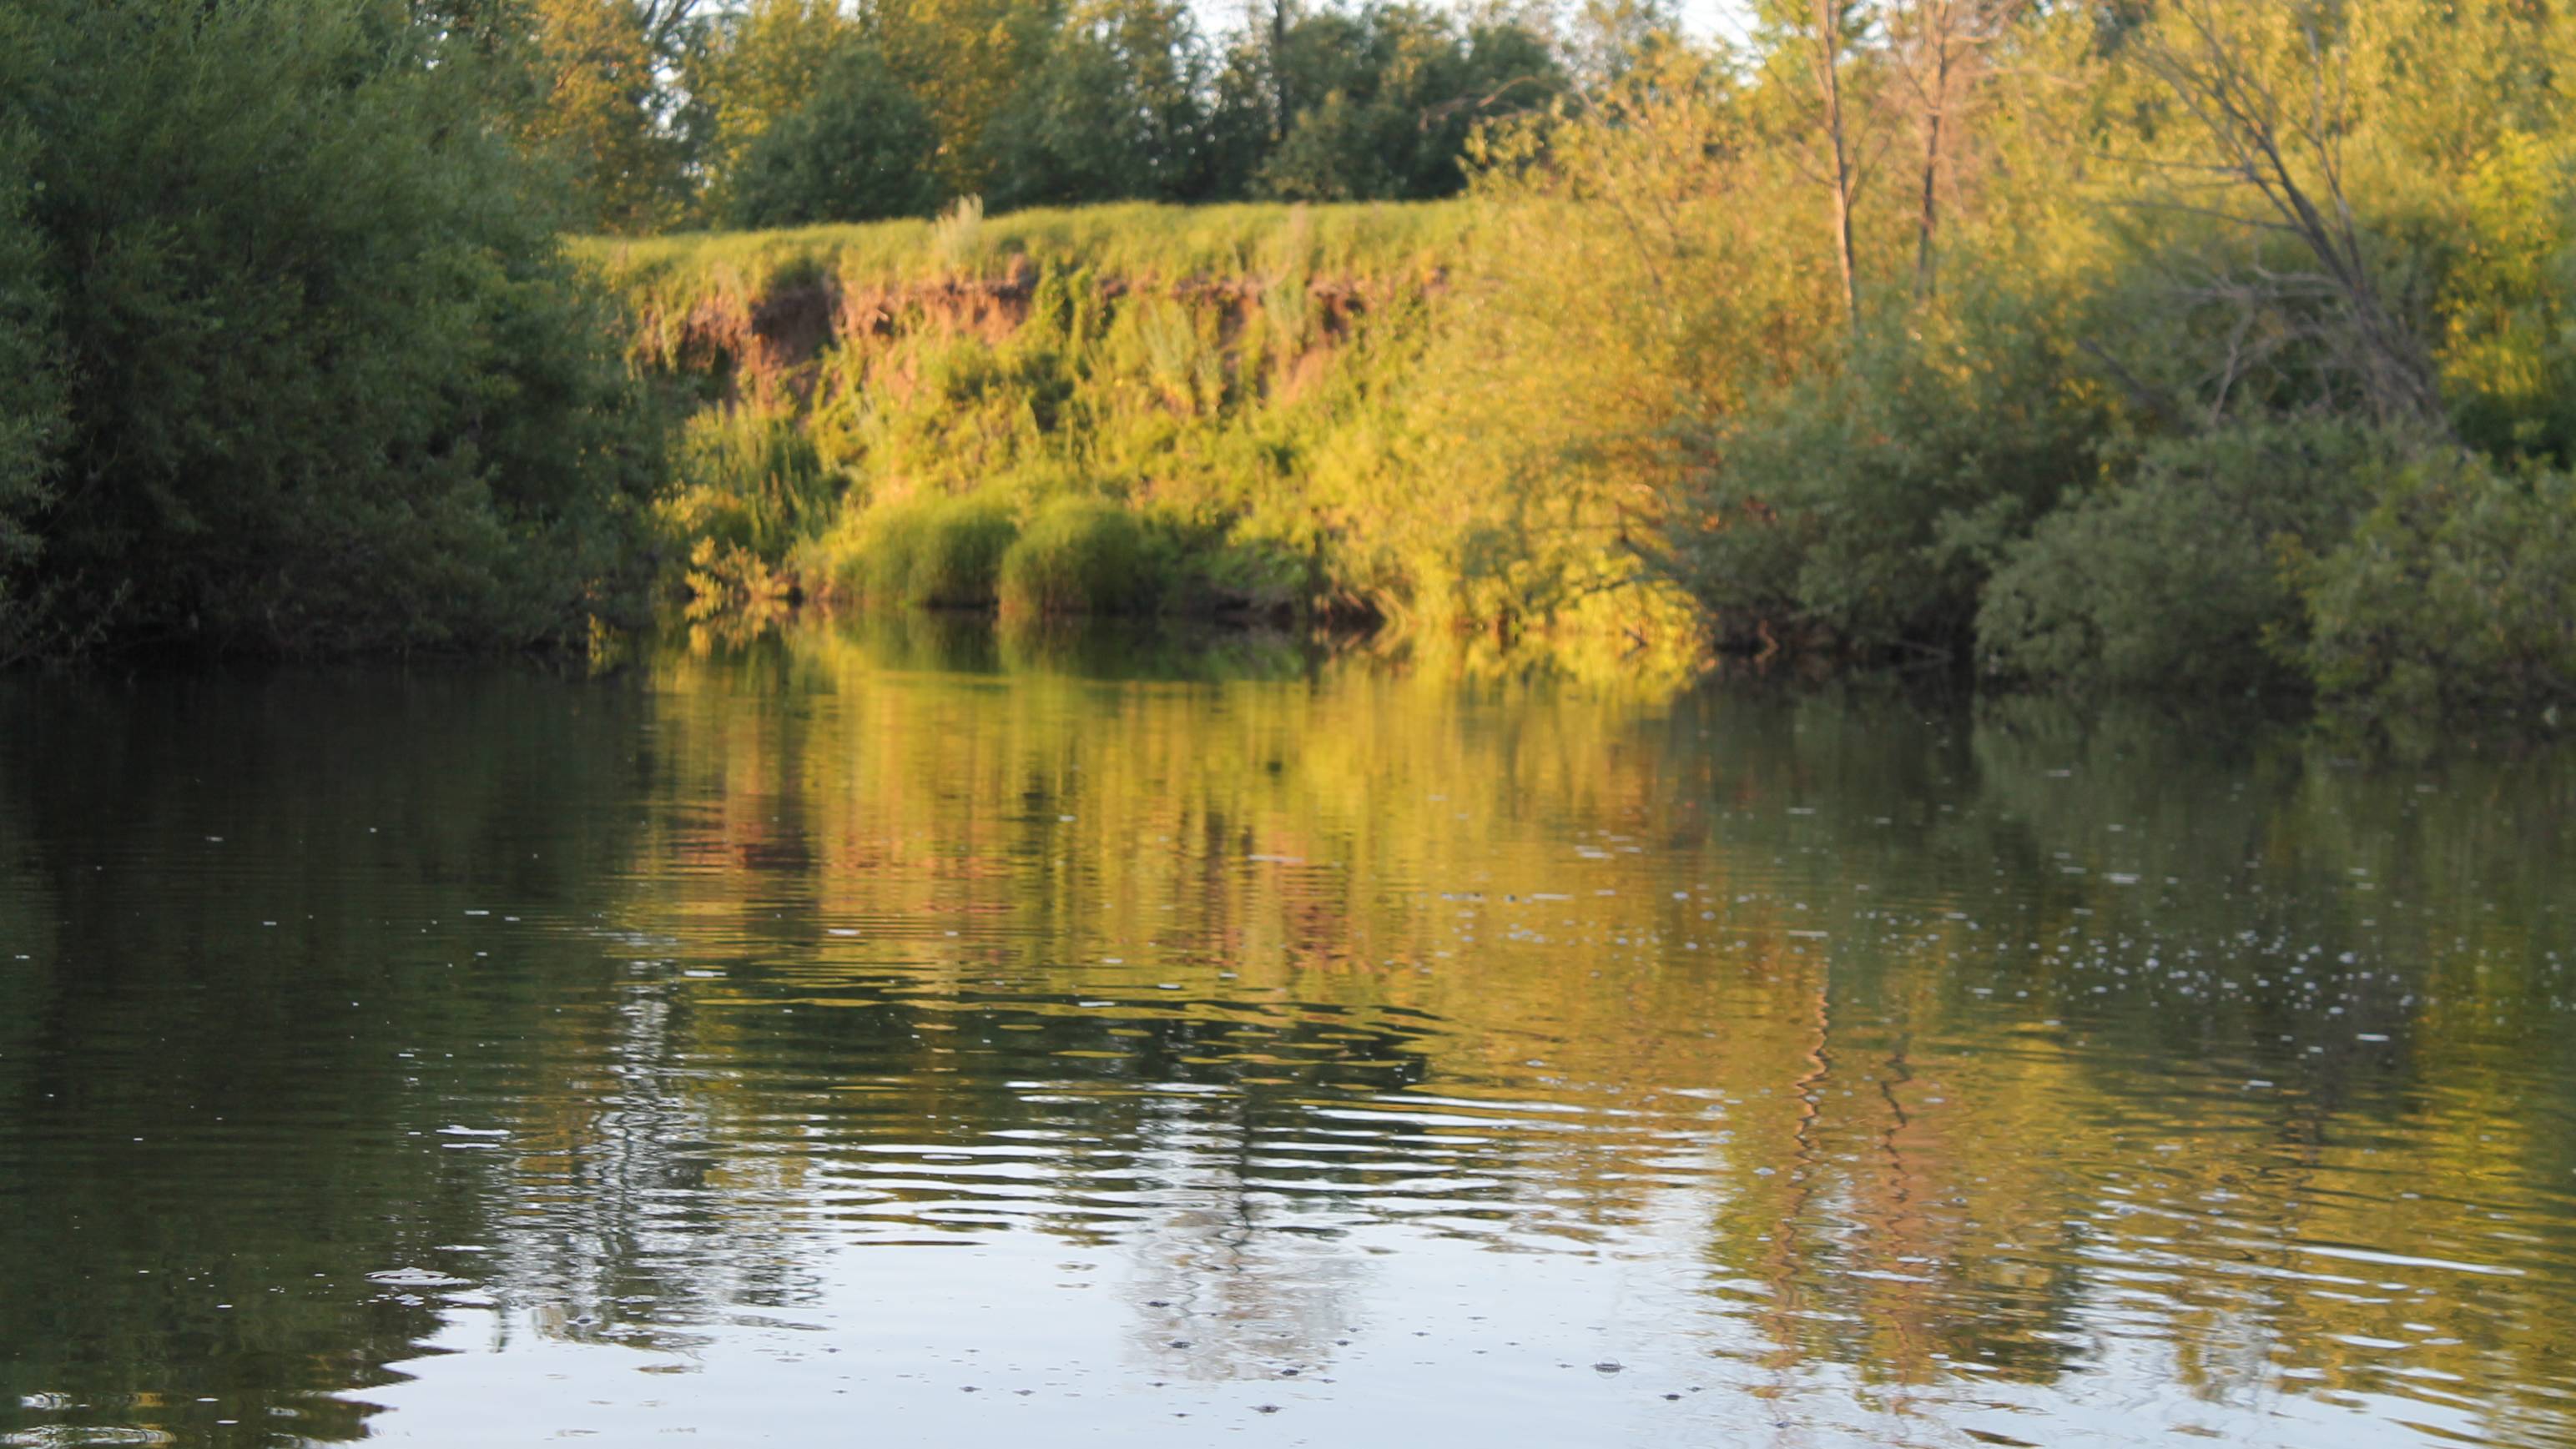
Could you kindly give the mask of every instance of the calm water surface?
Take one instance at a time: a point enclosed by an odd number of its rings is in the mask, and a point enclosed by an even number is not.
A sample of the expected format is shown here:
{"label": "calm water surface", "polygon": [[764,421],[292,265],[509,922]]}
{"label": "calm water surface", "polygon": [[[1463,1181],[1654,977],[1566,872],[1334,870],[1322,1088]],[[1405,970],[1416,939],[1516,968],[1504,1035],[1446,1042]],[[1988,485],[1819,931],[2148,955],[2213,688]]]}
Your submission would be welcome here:
{"label": "calm water surface", "polygon": [[0,681],[0,1443],[830,1444],[1815,1445],[2576,1444],[2576,845],[2576,761],[2561,755],[2365,770],[2299,741],[2025,703],[1965,713],[1862,692],[1624,701],[1528,686],[1466,687],[1244,640],[1141,649],[1019,643],[926,623],[671,651],[596,681],[500,670]]}

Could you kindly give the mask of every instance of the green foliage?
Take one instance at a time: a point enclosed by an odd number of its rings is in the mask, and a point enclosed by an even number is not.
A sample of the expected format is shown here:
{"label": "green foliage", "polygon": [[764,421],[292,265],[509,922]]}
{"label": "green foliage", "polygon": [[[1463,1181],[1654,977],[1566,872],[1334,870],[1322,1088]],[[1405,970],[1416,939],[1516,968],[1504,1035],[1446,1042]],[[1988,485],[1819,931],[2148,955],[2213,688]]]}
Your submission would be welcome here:
{"label": "green foliage", "polygon": [[926,607],[986,607],[994,604],[1001,561],[1016,536],[1016,526],[1008,510],[992,500],[961,496],[926,505],[913,544],[903,593],[908,603]]}
{"label": "green foliage", "polygon": [[2576,478],[2555,470],[2517,473],[2453,450],[2419,456],[2386,477],[2369,512],[2338,546],[2293,555],[2309,629],[2294,655],[2334,709],[2350,718],[2397,725],[2479,714],[2493,724],[2503,713],[2554,711],[2576,703]]}
{"label": "green foliage", "polygon": [[1267,54],[1239,55],[1237,63],[1264,70],[1279,140],[1255,166],[1254,186],[1264,196],[1315,201],[1434,198],[1454,194],[1467,182],[1461,162],[1475,126],[1499,116],[1542,110],[1567,87],[1563,67],[1545,40],[1518,25],[1478,23],[1463,29],[1436,11],[1409,4],[1372,3],[1351,11],[1320,9],[1297,17]]}
{"label": "green foliage", "polygon": [[40,550],[20,575],[58,634],[74,625],[126,639],[277,651],[527,643],[584,636],[587,616],[627,607],[638,497],[656,475],[656,433],[609,340],[614,323],[562,253],[532,172],[489,124],[472,64],[440,65],[442,40],[396,5],[294,0],[29,0],[0,15],[0,136],[33,134],[23,215],[41,240],[68,394],[55,496],[33,515]]}
{"label": "green foliage", "polygon": [[1178,0],[1082,0],[1035,6],[1000,0],[885,0],[848,12],[826,0],[760,0],[714,19],[704,42],[666,59],[660,96],[629,94],[637,57],[657,54],[632,6],[595,0],[538,0],[547,94],[530,127],[551,143],[578,138],[583,194],[602,196],[605,228],[634,232],[652,200],[667,195],[670,161],[696,156],[706,185],[700,213],[739,227],[924,214],[947,202],[982,195],[1001,210],[1128,200],[1393,199],[1450,196],[1466,184],[1462,160],[1477,126],[1544,107],[1567,88],[1566,70],[1539,29],[1494,19],[1463,26],[1419,5],[1379,3],[1287,13],[1214,42]]}
{"label": "green foliage", "polygon": [[747,405],[702,411],[686,423],[677,460],[682,485],[659,505],[666,531],[685,548],[711,540],[720,548],[742,550],[771,565],[782,561],[792,545],[827,521],[837,495],[810,435],[791,414]]}
{"label": "green foliage", "polygon": [[[2508,0],[2352,0],[2319,10],[2254,0],[2161,0],[2156,6],[1761,6],[1742,47],[1684,44],[1645,7],[1601,6],[1565,48],[1396,5],[1271,11],[1212,67],[1178,9],[1108,0],[1002,26],[984,0],[908,0],[882,23],[898,68],[939,118],[943,170],[975,173],[1001,204],[1120,195],[1468,196],[1437,207],[960,209],[939,222],[593,246],[647,320],[636,354],[756,398],[794,398],[826,475],[849,480],[836,520],[790,558],[858,559],[902,520],[871,500],[983,495],[1029,518],[1122,516],[1170,557],[1181,598],[1367,613],[1450,634],[1484,667],[1533,639],[1601,674],[1687,673],[1717,651],[1967,662],[2016,679],[2221,694],[2285,685],[2448,708],[2549,694],[2548,629],[2459,583],[2454,612],[2503,644],[2354,644],[2431,578],[2511,578],[2545,621],[2549,517],[2519,499],[2575,459],[2576,85],[2542,59],[2576,41],[2576,15]],[[2401,506],[2390,482],[2465,444],[2492,485]],[[794,296],[840,307],[831,338],[787,349]],[[1029,608],[1084,589],[1030,575]],[[933,52],[974,62],[942,79],[913,64]],[[1840,94],[1841,134],[1825,124],[1824,79]],[[1054,537],[1032,521],[1031,570]]]}
{"label": "green foliage", "polygon": [[[2501,456],[2565,457],[2572,377],[2562,299],[2576,280],[2565,169],[2576,95],[2532,59],[2567,23],[2522,6],[2357,0],[2316,25],[2260,0],[2176,0],[2103,29],[2076,8],[2030,7],[1959,44],[1925,29],[1968,13],[1848,8],[1835,28],[1853,155],[1894,156],[1914,174],[1835,195],[1816,107],[1817,7],[1773,6],[1739,58],[1647,46],[1583,107],[1489,131],[1478,145],[1485,230],[1428,366],[1426,421],[1387,451],[1486,483],[1482,497],[1419,490],[1462,521],[1431,549],[1453,565],[1469,616],[1565,619],[1570,601],[1617,597],[1627,621],[1651,616],[1657,579],[1679,588],[1717,646],[1981,656],[2017,677],[2218,692],[2318,673],[2280,547],[2293,543],[2332,555],[2382,478],[2446,429]],[[1858,307],[1851,318],[1836,271],[1844,202]],[[2211,185],[2259,154],[2270,190]],[[2437,378],[2449,418],[2423,403]],[[2502,665],[2454,652],[2470,674]]]}
{"label": "green foliage", "polygon": [[726,177],[724,212],[728,224],[745,227],[790,226],[829,221],[845,222],[927,214],[938,196],[929,168],[939,142],[927,109],[900,82],[873,48],[846,41],[798,106],[775,119],[745,144],[739,162]]}
{"label": "green foliage", "polygon": [[1691,543],[1720,520],[1688,508],[1683,500],[1711,484],[1717,444],[1753,389],[1776,389],[1824,347],[1821,273],[1801,252],[1786,209],[1748,203],[1736,160],[1745,150],[1728,67],[1676,50],[1657,57],[1598,99],[1594,114],[1545,114],[1488,135],[1472,211],[1478,229],[1393,413],[1331,458],[1334,504],[1368,520],[1367,534],[1386,542],[1370,572],[1375,590],[1400,596],[1425,621],[1522,632],[1574,630],[1657,636],[1681,613],[1697,613],[1674,580],[1714,576],[1690,563]]}
{"label": "green foliage", "polygon": [[[848,291],[1088,272],[1097,281],[1227,280],[1247,276],[1420,284],[1459,264],[1478,218],[1467,204],[1293,206],[1266,203],[1193,206],[1133,204],[1037,209],[987,217],[979,204],[952,209],[956,222],[895,221],[762,232],[697,232],[636,239],[575,239],[574,254],[603,275],[649,326],[684,324],[705,310],[737,315],[779,279],[828,277]],[[654,330],[639,341],[651,360],[668,363],[676,335]]]}
{"label": "green foliage", "polygon": [[2097,471],[2096,451],[2118,426],[2114,409],[2043,319],[2047,304],[2026,296],[1984,294],[1899,334],[1865,333],[1840,367],[1753,397],[1720,438],[1724,461],[1687,494],[1700,517],[1723,520],[1716,528],[1666,530],[1679,582],[1721,614],[1788,619],[1824,629],[1848,647],[1875,652],[1903,645],[1954,650],[1964,645],[1995,550],[2054,505],[2060,492]]}
{"label": "green foliage", "polygon": [[928,107],[939,137],[936,177],[941,193],[955,198],[988,191],[997,120],[1026,76],[1038,67],[1065,9],[1057,3],[1030,4],[1020,0],[875,0],[867,7],[871,32],[897,73]]}
{"label": "green foliage", "polygon": [[741,8],[716,17],[703,43],[689,52],[683,84],[696,99],[707,134],[703,157],[712,178],[706,200],[709,213],[721,217],[731,210],[728,192],[748,150],[769,128],[807,103],[851,50],[868,44],[864,29],[836,0],[752,0]]}
{"label": "green foliage", "polygon": [[2374,481],[2400,444],[2356,426],[2330,421],[2242,425],[2151,447],[2134,475],[2093,490],[2047,517],[2007,552],[1976,617],[1979,652],[1988,671],[2021,678],[2165,693],[2214,693],[2283,685],[2293,678],[2284,665],[2302,635],[2300,599],[2282,564],[2286,551],[2339,541],[2369,500]]}
{"label": "green foliage", "polygon": [[989,497],[929,497],[879,506],[852,520],[824,541],[819,567],[828,574],[836,590],[874,603],[924,607],[977,608],[993,605],[1002,561],[1018,532],[1008,509]]}
{"label": "green foliage", "polygon": [[1066,497],[1039,509],[1002,559],[998,587],[998,604],[1005,615],[1118,614],[1153,611],[1161,592],[1151,564],[1145,531],[1130,512],[1101,500]]}
{"label": "green foliage", "polygon": [[1185,5],[1162,0],[1085,0],[1050,37],[1045,56],[1020,83],[995,122],[989,195],[1003,209],[1127,199],[1195,200],[1213,193],[1217,184],[1209,169],[1207,60]]}
{"label": "green foliage", "polygon": [[2565,145],[2525,133],[2507,133],[2470,169],[2456,196],[2462,211],[2445,253],[2444,309],[2448,315],[2442,359],[2444,380],[2463,439],[2491,452],[2545,458],[2563,466],[2576,462],[2576,312],[2576,197],[2563,153]]}
{"label": "green foliage", "polygon": [[9,381],[0,395],[0,663],[4,663],[32,644],[34,601],[21,595],[22,581],[37,559],[39,515],[52,498],[50,482],[62,419],[62,393],[56,367],[55,303],[42,235],[27,223],[28,180],[25,171],[34,136],[22,126],[0,126],[0,377]]}
{"label": "green foliage", "polygon": [[[969,212],[942,228],[903,224],[615,246],[602,260],[626,279],[642,312],[684,324],[648,334],[641,350],[667,366],[711,366],[764,407],[792,408],[839,506],[804,518],[805,539],[785,550],[784,565],[810,596],[907,599],[917,512],[950,495],[976,494],[1031,516],[1061,497],[1100,499],[1131,512],[1148,539],[1157,596],[1189,609],[1277,611],[1322,599],[1342,608],[1376,593],[1343,569],[1378,566],[1380,540],[1324,482],[1386,416],[1393,384],[1418,350],[1425,296],[1465,219],[1451,208],[1120,208],[980,218]],[[777,292],[734,292],[745,274],[806,290],[821,276],[867,302],[832,309],[836,330],[791,377],[733,373],[725,359],[757,317],[778,315]],[[715,535],[692,524],[725,516],[720,497],[695,497],[674,541],[686,550]]]}
{"label": "green foliage", "polygon": [[526,0],[533,33],[517,59],[530,68],[531,97],[520,118],[519,132],[569,183],[559,202],[585,228],[627,233],[650,231],[680,218],[687,205],[692,139],[680,122],[681,99],[664,85],[664,75],[676,71],[695,38],[686,20],[690,5],[641,3],[637,0]]}

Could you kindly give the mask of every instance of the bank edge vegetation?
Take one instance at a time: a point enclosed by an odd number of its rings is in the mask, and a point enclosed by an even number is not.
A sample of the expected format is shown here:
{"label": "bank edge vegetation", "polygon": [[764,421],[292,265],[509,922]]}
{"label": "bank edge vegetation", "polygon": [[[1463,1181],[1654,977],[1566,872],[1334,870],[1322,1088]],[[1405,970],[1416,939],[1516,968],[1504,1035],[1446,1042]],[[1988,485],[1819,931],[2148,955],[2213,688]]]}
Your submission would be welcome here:
{"label": "bank edge vegetation", "polygon": [[[1628,675],[1734,653],[1873,663],[1971,660],[1992,677],[2103,690],[2308,695],[2347,720],[2554,722],[2576,688],[2576,93],[2576,15],[2523,0],[1905,0],[1774,4],[1740,44],[1685,44],[1647,12],[1465,24],[1402,8],[1274,13],[1214,44],[1177,7],[761,4],[723,17],[610,0],[467,12],[346,0],[32,0],[0,22],[0,655],[166,642],[272,651],[535,644],[638,618],[656,580],[707,613],[809,599],[1051,612],[1192,610],[1341,615]],[[704,222],[828,220],[904,218],[753,233],[684,230]]]}

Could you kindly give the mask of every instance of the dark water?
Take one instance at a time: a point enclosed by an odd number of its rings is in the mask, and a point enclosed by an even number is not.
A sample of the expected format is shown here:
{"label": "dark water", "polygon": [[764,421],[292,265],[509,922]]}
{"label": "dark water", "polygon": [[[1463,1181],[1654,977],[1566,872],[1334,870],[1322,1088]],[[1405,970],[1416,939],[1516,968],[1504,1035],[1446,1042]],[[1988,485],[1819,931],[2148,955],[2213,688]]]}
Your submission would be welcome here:
{"label": "dark water", "polygon": [[1868,693],[1634,701],[1439,681],[1251,641],[1143,650],[1020,644],[921,628],[674,652],[603,680],[493,670],[0,682],[0,1443],[830,1444],[1695,1444],[2576,1443],[2576,855],[2576,762],[2563,756],[2362,769],[2297,740],[2029,703],[1962,713]]}

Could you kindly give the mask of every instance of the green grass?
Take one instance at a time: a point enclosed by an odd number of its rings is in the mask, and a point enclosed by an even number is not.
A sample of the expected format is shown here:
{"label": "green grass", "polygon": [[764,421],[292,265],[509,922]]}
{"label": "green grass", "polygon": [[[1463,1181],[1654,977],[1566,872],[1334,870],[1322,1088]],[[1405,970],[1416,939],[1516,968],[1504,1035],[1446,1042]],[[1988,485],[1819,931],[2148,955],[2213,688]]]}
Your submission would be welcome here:
{"label": "green grass", "polygon": [[1067,496],[1051,502],[1036,513],[1002,559],[997,590],[999,607],[1008,616],[1151,613],[1163,592],[1150,561],[1146,531],[1131,514],[1107,501]]}
{"label": "green grass", "polygon": [[979,608],[993,604],[1002,560],[1019,532],[1009,510],[994,500],[969,496],[929,498],[882,506],[855,516],[818,542],[801,569],[816,581],[811,591],[853,597],[872,605]]}

